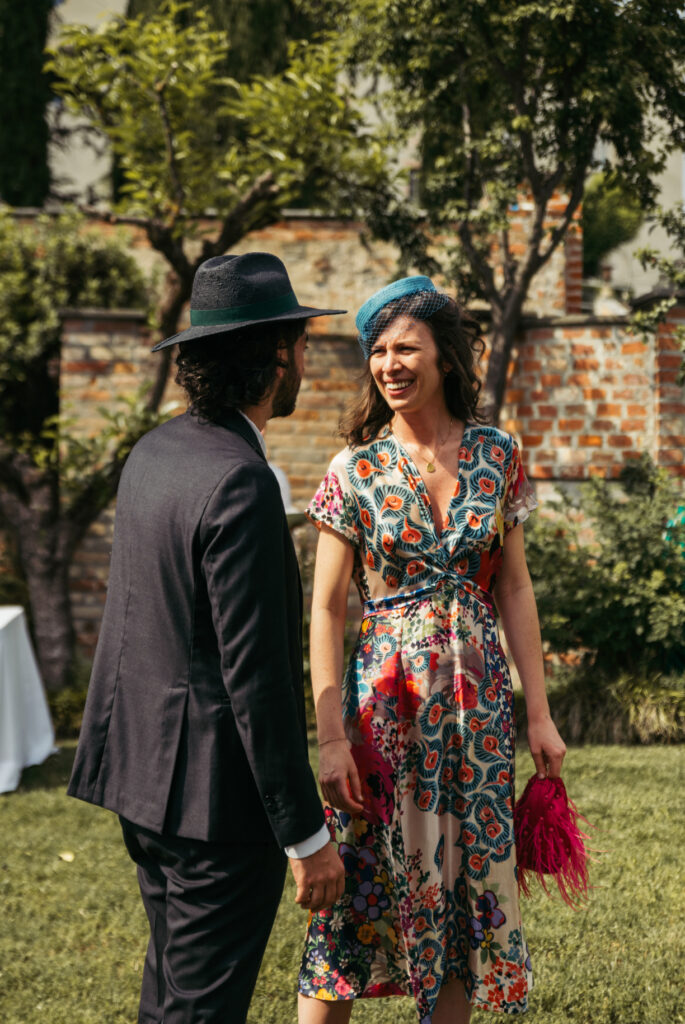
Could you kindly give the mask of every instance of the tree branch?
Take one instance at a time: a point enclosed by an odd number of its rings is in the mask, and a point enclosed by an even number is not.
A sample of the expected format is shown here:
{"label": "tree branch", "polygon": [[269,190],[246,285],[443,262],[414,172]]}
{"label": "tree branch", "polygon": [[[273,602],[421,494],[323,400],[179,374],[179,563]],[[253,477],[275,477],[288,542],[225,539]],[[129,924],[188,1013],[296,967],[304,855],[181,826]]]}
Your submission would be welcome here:
{"label": "tree branch", "polygon": [[177,62],[172,62],[163,80],[155,84],[154,90],[164,129],[165,145],[169,169],[176,205],[173,222],[182,209],[185,196],[184,189],[181,182],[177,164],[173,133],[164,94],[172,74],[178,67]]}
{"label": "tree branch", "polygon": [[61,555],[69,559],[83,537],[99,514],[107,508],[116,492],[129,449],[126,446],[126,454],[121,454],[119,449],[101,470],[94,472],[86,485],[64,510],[61,517],[59,546]]}
{"label": "tree branch", "polygon": [[497,307],[501,305],[502,298],[496,286],[494,274],[491,266],[478,250],[473,240],[470,227],[467,221],[462,221],[457,229],[460,240],[472,269],[481,282],[485,293],[492,305]]}
{"label": "tree branch", "polygon": [[576,181],[570,196],[562,219],[552,231],[550,235],[550,240],[546,249],[539,254],[543,263],[547,261],[564,237],[584,194],[586,167],[577,170]]}
{"label": "tree branch", "polygon": [[203,244],[201,258],[196,265],[211,257],[223,254],[230,246],[243,237],[247,229],[247,221],[250,214],[259,203],[276,197],[280,190],[276,182],[273,172],[267,171],[260,176],[237,202],[233,208],[224,219],[219,235],[214,241],[206,240]]}

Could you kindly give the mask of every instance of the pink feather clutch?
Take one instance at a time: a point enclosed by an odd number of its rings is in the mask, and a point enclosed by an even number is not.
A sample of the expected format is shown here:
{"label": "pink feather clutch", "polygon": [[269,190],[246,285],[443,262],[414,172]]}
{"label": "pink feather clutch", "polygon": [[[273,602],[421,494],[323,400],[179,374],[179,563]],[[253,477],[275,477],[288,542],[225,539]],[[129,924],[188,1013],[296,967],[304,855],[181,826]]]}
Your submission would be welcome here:
{"label": "pink feather clutch", "polygon": [[588,823],[568,797],[562,778],[543,778],[533,775],[529,780],[521,796],[516,802],[514,812],[514,824],[518,869],[518,888],[525,896],[530,896],[530,882],[533,875],[538,877],[545,892],[550,895],[545,876],[553,876],[563,900],[573,909],[588,896],[588,853],[585,843],[588,837],[579,827],[578,820]]}

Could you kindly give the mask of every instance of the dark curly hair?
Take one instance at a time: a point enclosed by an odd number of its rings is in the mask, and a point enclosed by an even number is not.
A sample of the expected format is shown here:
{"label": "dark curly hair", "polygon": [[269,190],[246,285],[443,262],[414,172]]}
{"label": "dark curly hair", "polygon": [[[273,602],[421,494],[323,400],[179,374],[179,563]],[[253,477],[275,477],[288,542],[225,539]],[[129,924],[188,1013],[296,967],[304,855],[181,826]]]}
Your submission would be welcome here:
{"label": "dark curly hair", "polygon": [[[448,303],[426,318],[425,322],[430,328],[438,350],[440,362],[450,366],[444,380],[445,401],[450,412],[458,420],[480,423],[485,422],[485,417],[478,407],[481,384],[476,371],[476,362],[481,356],[485,347],[478,322],[451,298]],[[367,361],[361,380],[361,394],[343,415],[340,425],[340,432],[350,446],[359,445],[375,437],[384,426],[390,422],[394,414],[379,391]],[[400,315],[411,317],[413,309],[412,298],[403,297],[389,303],[380,310],[375,322],[382,331]],[[417,294],[415,301],[417,306],[423,302],[423,297]]]}
{"label": "dark curly hair", "polygon": [[275,382],[277,369],[286,365],[278,355],[278,349],[283,346],[291,350],[304,329],[307,319],[297,319],[262,323],[223,334],[180,343],[176,361],[177,367],[176,381],[185,391],[188,397],[190,412],[210,421],[217,421],[228,411],[259,404]]}

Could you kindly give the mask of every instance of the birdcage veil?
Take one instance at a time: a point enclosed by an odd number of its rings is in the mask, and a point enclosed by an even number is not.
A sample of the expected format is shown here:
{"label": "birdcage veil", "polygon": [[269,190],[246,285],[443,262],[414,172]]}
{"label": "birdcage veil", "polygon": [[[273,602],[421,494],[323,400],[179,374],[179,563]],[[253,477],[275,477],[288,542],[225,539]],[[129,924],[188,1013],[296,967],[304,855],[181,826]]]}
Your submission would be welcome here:
{"label": "birdcage veil", "polygon": [[377,338],[389,325],[388,319],[381,313],[389,304],[393,304],[392,321],[406,315],[415,321],[424,321],[449,302],[449,295],[437,290],[429,277],[418,275],[398,280],[378,291],[365,302],[358,311],[355,322],[359,333],[358,340],[367,360]]}

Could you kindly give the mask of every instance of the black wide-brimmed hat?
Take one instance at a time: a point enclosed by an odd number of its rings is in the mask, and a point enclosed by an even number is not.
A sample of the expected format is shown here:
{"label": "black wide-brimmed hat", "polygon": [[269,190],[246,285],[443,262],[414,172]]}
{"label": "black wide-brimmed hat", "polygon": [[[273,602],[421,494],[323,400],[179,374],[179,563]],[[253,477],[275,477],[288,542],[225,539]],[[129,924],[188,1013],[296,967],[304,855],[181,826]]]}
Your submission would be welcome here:
{"label": "black wide-brimmed hat", "polygon": [[300,305],[295,295],[285,267],[280,258],[268,253],[252,252],[240,255],[226,255],[210,258],[200,265],[194,278],[190,306],[190,327],[164,340],[153,347],[155,351],[177,343],[225,333],[251,325],[273,321],[303,319],[347,312],[339,309],[320,309]]}

